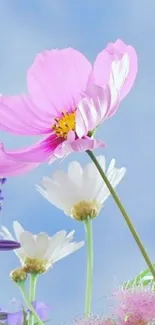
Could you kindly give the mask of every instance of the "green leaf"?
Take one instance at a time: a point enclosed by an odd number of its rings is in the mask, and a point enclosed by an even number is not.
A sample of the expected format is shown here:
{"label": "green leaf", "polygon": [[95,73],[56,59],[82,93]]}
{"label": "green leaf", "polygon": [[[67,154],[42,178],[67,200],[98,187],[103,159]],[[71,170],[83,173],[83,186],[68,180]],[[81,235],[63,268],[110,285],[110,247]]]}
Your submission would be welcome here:
{"label": "green leaf", "polygon": [[[133,279],[130,281],[125,282],[123,285],[123,289],[129,289],[134,287],[143,286],[155,285],[154,282],[153,277],[150,271],[150,269],[147,269],[143,271]],[[152,265],[155,267],[155,264]]]}

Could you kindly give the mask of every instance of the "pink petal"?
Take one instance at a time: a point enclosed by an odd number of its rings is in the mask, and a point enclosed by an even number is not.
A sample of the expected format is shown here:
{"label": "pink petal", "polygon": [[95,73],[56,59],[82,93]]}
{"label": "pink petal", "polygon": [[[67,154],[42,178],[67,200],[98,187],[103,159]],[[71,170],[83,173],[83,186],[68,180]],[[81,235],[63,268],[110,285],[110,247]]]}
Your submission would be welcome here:
{"label": "pink petal", "polygon": [[131,89],[135,81],[138,70],[138,60],[137,55],[133,47],[132,46],[128,46],[127,49],[127,53],[129,57],[130,66],[128,75],[125,82],[123,87],[121,91],[121,100],[126,96]]}
{"label": "pink petal", "polygon": [[68,132],[67,138],[67,142],[70,143],[74,141],[76,137],[75,132],[71,130],[71,131]]}
{"label": "pink petal", "polygon": [[93,70],[94,82],[101,87],[103,87],[107,84],[109,84],[111,69],[112,60],[109,53],[108,53],[106,49],[103,50],[103,51],[98,54],[94,63]]}
{"label": "pink petal", "polygon": [[88,150],[93,150],[97,148],[102,148],[106,147],[106,144],[102,141],[94,139],[89,137],[85,137],[84,139],[78,139],[74,141],[71,145],[72,151],[75,152],[73,151],[77,152],[75,151],[82,152]]}
{"label": "pink petal", "polygon": [[17,161],[10,160],[10,158],[9,154],[6,153],[8,152],[5,152],[2,144],[0,144],[0,175],[9,176],[19,175],[27,172],[34,168],[35,168],[40,164],[36,163],[29,163]]}
{"label": "pink petal", "polygon": [[57,158],[63,158],[73,152],[83,152],[87,150],[93,150],[97,148],[103,147],[107,146],[102,141],[94,139],[89,137],[86,137],[82,139],[77,139],[70,143],[69,143],[66,141],[62,143],[55,149],[54,154]]}
{"label": "pink petal", "polygon": [[83,138],[82,137],[87,135],[89,131],[93,130],[104,120],[108,113],[111,107],[111,99],[109,87],[107,86],[103,88],[100,87],[95,85],[89,85],[89,88],[87,88],[86,92],[90,97],[82,99],[79,103],[77,108],[76,115],[76,132],[79,138]]}
{"label": "pink petal", "polygon": [[88,79],[90,73],[92,69],[91,65],[87,59],[79,52],[71,48],[67,48],[62,50],[56,50],[46,51],[38,55],[35,60],[28,72],[27,80],[28,82],[28,88],[34,102],[40,109],[46,112],[51,112],[55,117],[59,117],[62,112],[69,111],[73,110],[78,102],[81,98],[81,94],[85,89]]}
{"label": "pink petal", "polygon": [[[103,51],[99,53],[96,59],[94,66],[94,77],[95,81],[98,85],[103,86],[108,83],[109,84],[111,72],[117,84],[118,79],[119,80],[118,85],[119,83],[120,101],[124,98],[131,89],[134,83],[136,77],[138,66],[137,59],[137,55],[133,47],[129,45],[126,45],[122,40],[118,40],[114,43],[110,43]],[[112,65],[115,60],[117,64],[117,68],[115,65],[115,69],[112,69]],[[125,54],[129,60],[122,60]]]}
{"label": "pink petal", "polygon": [[51,132],[52,117],[48,116],[35,107],[35,106],[28,96],[0,96],[0,129],[14,133],[25,135],[29,135],[44,134]]}
{"label": "pink petal", "polygon": [[41,163],[49,160],[53,155],[53,153],[55,149],[62,141],[62,139],[58,138],[54,135],[52,135],[43,139],[31,146],[26,148],[27,149],[22,149],[14,151],[11,150],[7,151],[7,154],[10,159],[15,161],[22,162],[37,163]]}

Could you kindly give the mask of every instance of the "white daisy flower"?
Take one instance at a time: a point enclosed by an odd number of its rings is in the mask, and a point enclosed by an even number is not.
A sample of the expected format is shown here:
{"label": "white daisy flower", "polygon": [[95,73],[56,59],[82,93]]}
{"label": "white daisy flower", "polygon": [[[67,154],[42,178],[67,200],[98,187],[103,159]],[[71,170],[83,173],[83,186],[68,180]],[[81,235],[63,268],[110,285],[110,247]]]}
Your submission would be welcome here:
{"label": "white daisy flower", "polygon": [[[51,237],[50,237],[45,233],[39,233],[37,236],[23,229],[19,222],[13,221],[13,226],[16,239],[21,244],[21,248],[14,251],[19,258],[24,269],[29,273],[42,273],[49,269],[48,268],[53,266],[54,263],[66,256],[74,252],[83,246],[84,242],[82,241],[78,243],[72,242],[74,230],[67,234],[65,230],[61,230]],[[14,238],[5,226],[1,226],[0,234],[1,238],[14,240]]]}
{"label": "white daisy flower", "polygon": [[[42,187],[37,185],[37,189],[47,200],[58,208],[64,211],[64,213],[78,220],[83,220],[87,218],[87,217],[94,218],[98,215],[105,202],[110,194],[108,189],[102,178],[93,162],[88,163],[83,169],[78,161],[73,161],[69,164],[67,173],[61,170],[54,173],[51,178],[45,176],[42,181]],[[127,170],[123,167],[119,169],[115,167],[115,159],[112,159],[108,168],[106,172],[106,175],[114,189],[124,176],[126,171]],[[105,156],[98,156],[97,159],[101,166],[105,173],[106,166],[105,161]]]}

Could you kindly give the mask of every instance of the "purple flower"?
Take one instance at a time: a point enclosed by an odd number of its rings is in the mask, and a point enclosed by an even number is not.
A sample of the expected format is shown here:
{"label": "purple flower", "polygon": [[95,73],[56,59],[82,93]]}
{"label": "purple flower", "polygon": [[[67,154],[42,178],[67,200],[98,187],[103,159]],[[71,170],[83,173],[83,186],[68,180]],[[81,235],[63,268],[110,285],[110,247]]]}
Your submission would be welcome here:
{"label": "purple flower", "polygon": [[[24,320],[27,319],[28,315],[29,315],[29,311],[25,312],[26,311],[22,310],[17,312],[11,313],[9,313],[4,311],[0,311],[0,322],[4,322],[4,324],[11,325],[22,325],[24,324]],[[32,304],[41,320],[43,321],[47,321],[48,320],[48,316],[50,309],[50,307],[44,303],[42,302],[36,301],[32,303]]]}
{"label": "purple flower", "polygon": [[13,313],[9,313],[7,317],[7,321],[8,325],[23,325],[24,319],[24,313],[21,311]]}
{"label": "purple flower", "polygon": [[[2,192],[1,187],[0,189],[0,211],[2,209],[2,205],[4,198],[2,195]],[[6,179],[7,178],[2,177],[0,177],[0,187],[2,186],[3,186],[4,183],[5,185]]]}
{"label": "purple flower", "polygon": [[4,324],[13,325],[23,325],[24,319],[24,313],[21,311],[12,313],[2,312],[4,311],[0,312],[0,320],[5,322],[4,323]]}
{"label": "purple flower", "polygon": [[4,177],[0,177],[0,185],[1,185],[5,184],[6,180],[6,178]]}
{"label": "purple flower", "polygon": [[49,317],[50,306],[46,305],[44,302],[34,301],[32,304],[37,313],[42,321],[47,321]]}
{"label": "purple flower", "polygon": [[17,242],[12,240],[4,240],[0,239],[0,251],[7,251],[16,249],[20,248],[20,243]]}

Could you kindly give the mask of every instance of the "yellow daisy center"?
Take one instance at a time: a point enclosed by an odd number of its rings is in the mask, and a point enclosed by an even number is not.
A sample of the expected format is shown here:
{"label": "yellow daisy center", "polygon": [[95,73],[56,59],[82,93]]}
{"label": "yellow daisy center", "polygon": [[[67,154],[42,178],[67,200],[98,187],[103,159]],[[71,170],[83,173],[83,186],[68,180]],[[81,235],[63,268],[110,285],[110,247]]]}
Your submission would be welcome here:
{"label": "yellow daisy center", "polygon": [[99,204],[94,200],[92,201],[81,201],[74,205],[71,210],[70,213],[71,216],[77,220],[82,221],[88,218],[94,219],[99,213],[101,208]]}
{"label": "yellow daisy center", "polygon": [[56,118],[55,121],[56,122],[52,128],[55,133],[58,137],[61,137],[66,139],[69,132],[70,131],[75,131],[75,112],[73,112],[69,113],[63,114],[61,118]]}
{"label": "yellow daisy center", "polygon": [[28,273],[40,274],[46,272],[51,265],[51,264],[48,260],[44,259],[33,258],[25,257],[27,258],[23,259],[23,264],[22,262],[25,271]]}

